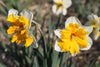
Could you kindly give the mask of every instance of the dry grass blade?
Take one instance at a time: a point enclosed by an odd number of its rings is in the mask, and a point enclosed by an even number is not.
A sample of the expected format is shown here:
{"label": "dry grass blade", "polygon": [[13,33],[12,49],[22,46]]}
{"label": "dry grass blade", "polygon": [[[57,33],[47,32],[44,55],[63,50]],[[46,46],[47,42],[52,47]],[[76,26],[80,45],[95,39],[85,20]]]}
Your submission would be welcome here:
{"label": "dry grass blade", "polygon": [[41,34],[43,34],[42,30],[41,29],[41,25],[35,21],[33,19],[32,21],[35,25],[36,23],[36,28],[38,29]]}
{"label": "dry grass blade", "polygon": [[0,0],[0,4],[4,6],[5,7],[7,6],[4,4],[5,3]]}

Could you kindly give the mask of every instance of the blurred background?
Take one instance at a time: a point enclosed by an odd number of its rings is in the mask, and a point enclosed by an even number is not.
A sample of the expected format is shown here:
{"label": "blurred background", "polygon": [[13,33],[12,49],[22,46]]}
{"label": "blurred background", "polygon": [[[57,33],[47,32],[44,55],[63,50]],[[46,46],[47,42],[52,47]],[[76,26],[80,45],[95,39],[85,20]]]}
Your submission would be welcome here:
{"label": "blurred background", "polygon": [[[62,63],[58,60],[56,59],[57,61],[53,61],[49,58],[52,58],[52,55],[58,54],[57,52],[53,51],[53,46],[55,42],[56,38],[56,37],[53,32],[54,30],[55,29],[60,28],[64,28],[65,21],[68,17],[73,16],[74,16],[78,17],[80,21],[81,21],[83,25],[88,21],[87,18],[87,16],[93,13],[99,16],[100,16],[100,0],[72,0],[72,5],[69,9],[68,7],[68,14],[65,16],[60,15],[58,16],[54,14],[53,15],[52,9],[52,5],[54,4],[52,0],[0,0],[0,67],[45,67],[45,58],[46,57],[47,66],[50,67],[54,67],[53,65],[51,66],[50,63],[54,64],[53,62],[57,62],[59,61],[60,64],[58,67],[60,67],[62,66],[59,66],[62,64],[64,65],[62,67],[66,67],[65,66],[66,61],[64,60],[63,61],[63,63]],[[38,49],[34,49],[31,45],[29,48],[24,48],[26,47],[19,46],[15,43],[11,43],[11,35],[8,35],[7,32],[8,27],[6,19],[7,19],[8,11],[12,8],[13,8],[19,11],[19,13],[24,10],[28,10],[32,11],[34,16],[33,19],[34,20],[38,23],[41,24],[41,28],[44,33],[42,36],[36,28],[34,24],[32,24],[32,26],[31,30],[34,35],[38,41],[39,47]],[[100,38],[96,41],[93,40],[93,44],[90,50],[86,51],[83,51],[74,57],[72,59],[71,56],[68,56],[68,53],[59,53],[58,57],[59,55],[60,60],[62,60],[62,58],[60,56],[64,56],[64,57],[66,60],[67,56],[69,57],[67,63],[68,67],[100,67]],[[46,50],[44,50],[44,48],[48,49]],[[43,44],[45,44],[45,45],[44,47]],[[92,38],[92,33],[91,36]],[[47,46],[47,48],[45,47],[46,46]],[[44,62],[44,63],[40,63],[43,62]],[[70,64],[73,63],[72,65]],[[45,52],[47,51],[47,53]],[[58,63],[54,63],[56,64]]]}

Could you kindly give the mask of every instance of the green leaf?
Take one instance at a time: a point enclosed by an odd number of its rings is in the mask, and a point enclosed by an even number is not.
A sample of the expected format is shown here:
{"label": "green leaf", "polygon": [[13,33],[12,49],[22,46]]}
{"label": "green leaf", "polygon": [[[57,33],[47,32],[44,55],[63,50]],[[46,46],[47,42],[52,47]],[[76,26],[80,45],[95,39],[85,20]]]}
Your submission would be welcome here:
{"label": "green leaf", "polygon": [[26,62],[25,64],[25,58],[24,59],[23,57],[22,62],[25,66]]}
{"label": "green leaf", "polygon": [[1,46],[6,49],[7,47],[4,43],[0,42],[0,46]]}
{"label": "green leaf", "polygon": [[43,44],[44,55],[46,58],[47,54],[47,47],[45,38],[45,34],[42,34],[42,38]]}
{"label": "green leaf", "polygon": [[34,60],[34,67],[39,67],[39,65],[37,57],[35,55]]}
{"label": "green leaf", "polygon": [[40,18],[40,13],[41,3],[39,3],[39,6],[37,14],[37,21],[39,24]]}
{"label": "green leaf", "polygon": [[16,60],[14,60],[15,64],[18,66],[21,64]]}
{"label": "green leaf", "polygon": [[3,6],[0,5],[0,9],[2,12],[3,13],[6,15],[7,15],[7,13]]}
{"label": "green leaf", "polygon": [[57,22],[55,23],[53,27],[55,28],[53,29],[57,29],[61,23],[63,15],[61,13],[60,15]]}
{"label": "green leaf", "polygon": [[76,61],[75,59],[74,61],[71,65],[71,67],[75,67]]}
{"label": "green leaf", "polygon": [[49,28],[48,41],[47,47],[48,51],[49,51],[52,46],[50,43],[51,39],[50,36],[52,31],[53,25],[52,21],[52,17],[51,15],[49,22]]}
{"label": "green leaf", "polygon": [[9,38],[2,26],[0,26],[0,30],[7,39],[9,39]]}
{"label": "green leaf", "polygon": [[65,65],[64,66],[64,67],[68,67],[68,61],[70,53],[71,52],[67,52],[68,54]]}
{"label": "green leaf", "polygon": [[0,67],[7,67],[5,64],[1,63],[0,62]]}
{"label": "green leaf", "polygon": [[43,63],[43,67],[47,67],[47,47],[45,38],[45,34],[42,34],[43,47],[44,55]]}
{"label": "green leaf", "polygon": [[64,67],[64,63],[66,55],[66,53],[64,53],[61,55],[60,66],[60,67]]}
{"label": "green leaf", "polygon": [[58,57],[58,55],[59,53],[55,51],[53,51],[52,56],[52,67],[57,67]]}
{"label": "green leaf", "polygon": [[52,21],[52,17],[51,15],[49,22],[49,38],[52,30],[52,23],[53,25]]}
{"label": "green leaf", "polygon": [[48,59],[44,58],[43,63],[43,67],[47,67],[47,60]]}
{"label": "green leaf", "polygon": [[26,59],[28,63],[29,64],[33,63],[32,62],[31,58],[30,58],[27,56],[25,56]]}
{"label": "green leaf", "polygon": [[43,57],[43,53],[40,47],[39,46],[38,50],[41,56],[42,59]]}

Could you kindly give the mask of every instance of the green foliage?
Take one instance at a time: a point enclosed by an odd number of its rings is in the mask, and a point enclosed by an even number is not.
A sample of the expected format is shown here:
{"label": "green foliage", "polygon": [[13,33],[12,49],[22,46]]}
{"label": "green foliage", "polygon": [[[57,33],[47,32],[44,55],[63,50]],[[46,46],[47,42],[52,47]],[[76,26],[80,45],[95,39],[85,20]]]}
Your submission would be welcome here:
{"label": "green foliage", "polygon": [[[24,4],[20,1],[22,0],[2,0],[5,4],[6,6],[5,7],[1,5],[0,6],[0,12],[1,12],[7,16],[8,10],[12,8],[13,8],[19,11],[20,12],[24,9],[22,8],[27,8],[28,10],[29,2],[28,0],[24,0]],[[22,6],[22,4],[23,4],[23,5]]]}

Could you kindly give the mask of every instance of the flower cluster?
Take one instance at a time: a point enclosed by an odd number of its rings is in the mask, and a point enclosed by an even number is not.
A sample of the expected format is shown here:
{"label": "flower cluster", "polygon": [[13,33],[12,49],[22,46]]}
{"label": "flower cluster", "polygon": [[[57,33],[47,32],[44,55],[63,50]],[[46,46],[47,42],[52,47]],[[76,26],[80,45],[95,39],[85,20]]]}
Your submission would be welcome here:
{"label": "flower cluster", "polygon": [[[67,52],[69,51],[72,55],[73,56],[74,56],[79,53],[80,53],[81,50],[86,50],[90,49],[93,43],[91,38],[90,38],[89,34],[93,31],[93,36],[94,40],[97,40],[100,35],[100,30],[99,32],[100,26],[100,17],[99,17],[96,15],[93,14],[88,16],[88,20],[90,20],[84,25],[89,25],[87,26],[83,26],[80,21],[76,17],[72,16],[67,19],[65,23],[65,29],[56,29],[54,32],[55,34],[58,38],[55,43],[55,45],[54,49],[59,52]],[[33,16],[32,12],[28,11],[23,11],[19,17],[18,15],[18,11],[14,9],[10,9],[8,15],[7,21],[10,22],[10,26],[8,30],[7,29],[7,33],[12,35],[12,40],[10,41],[15,42],[18,44],[25,44],[25,47],[29,47],[32,43],[36,43],[34,45],[34,47],[38,47],[35,37],[30,33],[29,29],[30,29]],[[64,15],[68,14],[66,9],[71,6],[72,3],[71,0],[53,0],[55,4],[53,5],[52,10],[54,13],[58,15],[62,13]],[[40,26],[39,29],[41,32]],[[36,21],[35,23],[37,24]]]}
{"label": "flower cluster", "polygon": [[[34,36],[29,32],[29,29],[31,25],[32,17],[33,19],[33,14],[29,11],[25,11],[21,12],[21,16],[18,16],[18,11],[14,9],[10,9],[8,15],[7,21],[9,21],[11,26],[9,28],[7,31],[7,33],[12,35],[12,42],[17,42],[15,43],[20,44],[25,43],[25,47],[29,47],[35,40]],[[36,46],[37,48],[37,44],[35,44]]]}

